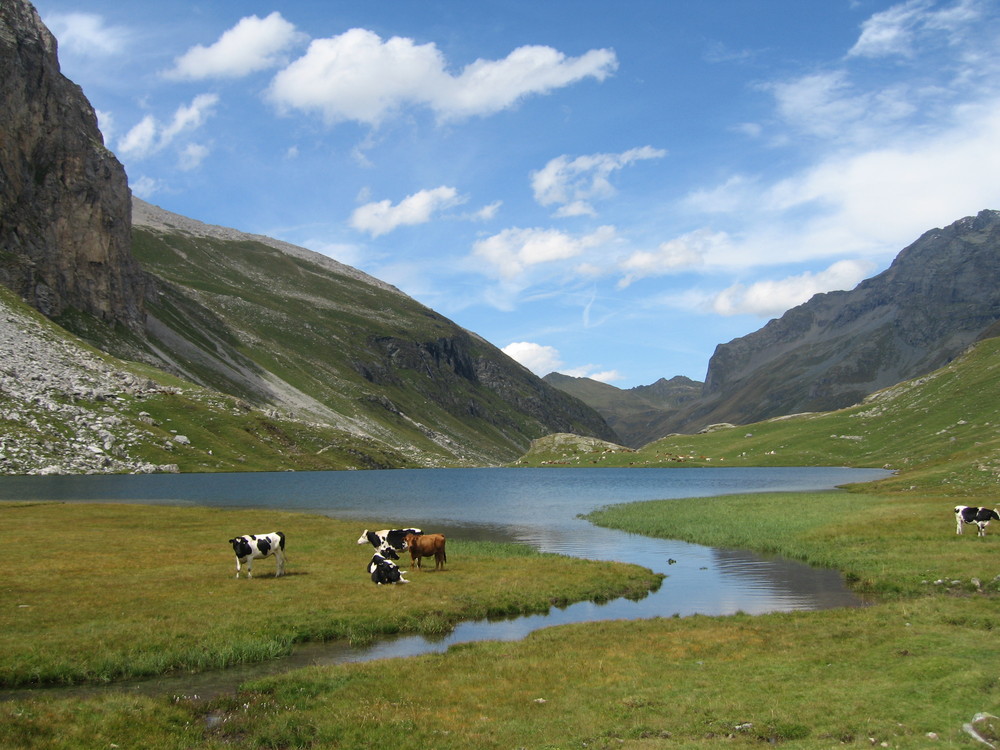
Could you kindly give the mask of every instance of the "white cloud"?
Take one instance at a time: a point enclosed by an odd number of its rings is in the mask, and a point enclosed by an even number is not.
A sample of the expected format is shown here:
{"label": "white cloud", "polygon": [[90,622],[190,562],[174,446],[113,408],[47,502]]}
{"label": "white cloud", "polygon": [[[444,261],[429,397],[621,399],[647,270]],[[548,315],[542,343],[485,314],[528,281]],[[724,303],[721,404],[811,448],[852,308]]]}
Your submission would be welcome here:
{"label": "white cloud", "polygon": [[463,203],[466,199],[452,187],[443,186],[428,190],[423,190],[407,197],[394,206],[389,200],[369,203],[358,208],[353,213],[349,223],[353,228],[370,233],[374,237],[390,232],[402,225],[414,225],[428,222],[435,212]]}
{"label": "white cloud", "polygon": [[143,175],[136,180],[130,182],[130,187],[133,193],[143,199],[149,199],[155,194],[163,191],[163,183],[159,180]]}
{"label": "white cloud", "polygon": [[553,347],[530,342],[514,342],[502,348],[503,352],[539,376],[543,376],[557,370],[563,363],[558,350]]}
{"label": "white cloud", "polygon": [[874,265],[866,261],[845,260],[834,263],[823,271],[816,273],[808,272],[776,281],[761,281],[750,285],[734,284],[717,295],[712,302],[712,308],[716,313],[727,316],[742,314],[750,314],[765,317],[776,316],[791,308],[808,301],[814,294],[838,290],[851,290],[874,270]]}
{"label": "white cloud", "polygon": [[617,238],[613,227],[604,226],[589,234],[574,235],[556,230],[536,228],[510,228],[475,243],[473,250],[474,257],[487,263],[494,274],[505,280],[513,280],[533,266],[575,259],[589,251],[607,246]]}
{"label": "white cloud", "polygon": [[198,80],[212,77],[235,78],[284,64],[283,52],[306,39],[304,34],[297,32],[294,25],[284,19],[276,10],[263,19],[255,15],[242,18],[234,27],[228,30],[211,46],[197,45],[175,60],[175,67],[166,73],[168,77],[177,79]]}
{"label": "white cloud", "polygon": [[155,118],[151,115],[146,115],[142,120],[130,129],[128,133],[119,140],[118,150],[124,154],[141,158],[150,154],[155,150],[158,126]]}
{"label": "white cloud", "polygon": [[654,251],[636,251],[623,260],[618,268],[625,274],[617,285],[621,289],[642,278],[670,274],[704,265],[707,256],[723,247],[728,247],[731,243],[730,237],[725,233],[701,229],[663,243]]}
{"label": "white cloud", "polygon": [[[218,101],[218,96],[214,94],[202,94],[195,97],[189,105],[180,105],[167,125],[161,125],[153,115],[147,115],[124,135],[118,142],[118,151],[128,157],[140,159],[148,157],[166,148],[179,136],[200,127],[211,114]],[[191,155],[197,153],[197,149],[186,154],[184,161],[189,164]],[[207,151],[200,156],[205,157]]]}
{"label": "white cloud", "polygon": [[128,45],[130,34],[123,26],[107,26],[102,16],[95,14],[79,12],[55,13],[47,15],[44,20],[45,24],[58,40],[60,53],[76,54],[85,57],[106,57],[123,53]]}
{"label": "white cloud", "polygon": [[209,153],[209,149],[206,145],[192,143],[185,146],[180,153],[180,168],[185,171],[189,171],[198,168]]}
{"label": "white cloud", "polygon": [[617,154],[601,153],[571,158],[565,154],[551,160],[541,169],[530,174],[535,200],[542,206],[558,204],[556,215],[561,217],[596,214],[591,201],[612,196],[615,191],[609,179],[612,172],[619,170],[637,161],[662,158],[668,152],[646,145]]}
{"label": "white cloud", "polygon": [[848,53],[849,57],[853,56],[874,58],[893,56],[912,57],[921,40],[928,33],[946,32],[955,33],[963,26],[975,20],[978,15],[976,0],[960,0],[949,7],[939,10],[933,10],[933,4],[927,0],[909,0],[875,14],[863,23],[860,37]]}
{"label": "white cloud", "polygon": [[494,219],[497,215],[503,203],[500,199],[477,210],[465,217],[473,221],[488,221]]}
{"label": "white cloud", "polygon": [[279,108],[320,113],[329,125],[348,120],[375,125],[406,105],[429,107],[442,120],[491,114],[509,107],[526,96],[545,93],[586,78],[605,79],[618,65],[612,50],[593,50],[577,58],[569,58],[552,48],[535,46],[517,48],[501,61],[476,60],[456,76],[449,74],[444,56],[433,42],[421,45],[408,38],[395,37],[385,40],[369,30],[355,28],[335,37],[313,40],[305,54],[275,75],[268,95]]}

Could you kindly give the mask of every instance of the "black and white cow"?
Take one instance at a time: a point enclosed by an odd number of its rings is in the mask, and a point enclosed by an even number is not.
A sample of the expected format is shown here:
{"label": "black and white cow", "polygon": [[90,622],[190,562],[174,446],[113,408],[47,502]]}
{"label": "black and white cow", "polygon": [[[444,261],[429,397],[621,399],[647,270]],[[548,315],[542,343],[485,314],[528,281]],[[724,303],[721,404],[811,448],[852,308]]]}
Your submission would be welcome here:
{"label": "black and white cow", "polygon": [[978,536],[986,536],[986,528],[991,520],[1000,520],[1000,514],[997,510],[984,507],[956,505],[954,510],[956,518],[956,533],[960,535],[963,533],[963,524],[975,524],[978,528]]}
{"label": "black and white cow", "polygon": [[370,574],[372,581],[379,585],[385,584],[406,583],[410,583],[402,576],[407,571],[400,571],[397,565],[378,552],[376,552],[371,559],[367,569]]}
{"label": "black and white cow", "polygon": [[247,565],[247,578],[252,578],[252,560],[260,558],[265,558],[274,554],[277,565],[275,577],[283,575],[285,560],[284,554],[285,544],[285,534],[279,531],[266,534],[240,536],[229,540],[236,556],[236,578],[239,578],[242,563]]}
{"label": "black and white cow", "polygon": [[407,534],[422,534],[421,529],[386,529],[375,531],[365,530],[356,542],[360,545],[369,543],[379,552],[385,554],[385,549],[391,549],[395,551],[401,551],[406,549],[405,538]]}

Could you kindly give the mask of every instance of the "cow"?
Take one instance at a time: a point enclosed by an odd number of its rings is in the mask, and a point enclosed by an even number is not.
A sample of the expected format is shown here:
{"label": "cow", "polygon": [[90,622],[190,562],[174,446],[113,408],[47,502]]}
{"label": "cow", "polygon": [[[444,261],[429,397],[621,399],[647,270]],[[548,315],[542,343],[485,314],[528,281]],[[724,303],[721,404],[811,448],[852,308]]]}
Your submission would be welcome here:
{"label": "cow", "polygon": [[398,552],[406,549],[405,537],[409,534],[421,535],[421,529],[409,528],[407,529],[385,529],[377,531],[370,531],[366,528],[357,541],[358,545],[369,543],[379,552],[384,555],[387,548]]}
{"label": "cow", "polygon": [[285,562],[284,551],[286,542],[284,533],[279,531],[266,534],[250,535],[245,535],[228,540],[236,556],[236,579],[240,577],[241,563],[245,563],[247,568],[247,578],[252,578],[252,560],[260,558],[265,558],[273,554],[277,564],[275,577],[283,576]]}
{"label": "cow", "polygon": [[991,520],[1000,520],[1000,514],[997,510],[984,507],[957,505],[954,510],[956,519],[956,533],[960,536],[963,532],[963,524],[973,524],[977,526],[978,530],[977,536],[986,536],[986,528]]}
{"label": "cow", "polygon": [[421,558],[434,556],[435,560],[435,572],[439,568],[443,569],[447,560],[445,546],[446,542],[444,534],[408,534],[405,538],[406,547],[411,553],[411,562],[415,564],[418,569],[422,569]]}
{"label": "cow", "polygon": [[400,571],[397,565],[377,551],[372,557],[367,568],[373,582],[379,585],[385,584],[406,583],[410,583],[403,576],[406,571]]}

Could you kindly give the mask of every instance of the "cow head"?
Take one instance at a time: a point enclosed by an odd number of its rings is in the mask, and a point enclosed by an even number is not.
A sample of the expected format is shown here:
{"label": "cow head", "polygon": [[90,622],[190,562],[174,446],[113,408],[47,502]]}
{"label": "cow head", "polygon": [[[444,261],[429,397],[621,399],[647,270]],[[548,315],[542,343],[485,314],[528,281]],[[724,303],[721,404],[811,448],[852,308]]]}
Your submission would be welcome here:
{"label": "cow head", "polygon": [[248,540],[244,537],[237,537],[229,540],[236,556],[242,558],[252,554],[252,549]]}

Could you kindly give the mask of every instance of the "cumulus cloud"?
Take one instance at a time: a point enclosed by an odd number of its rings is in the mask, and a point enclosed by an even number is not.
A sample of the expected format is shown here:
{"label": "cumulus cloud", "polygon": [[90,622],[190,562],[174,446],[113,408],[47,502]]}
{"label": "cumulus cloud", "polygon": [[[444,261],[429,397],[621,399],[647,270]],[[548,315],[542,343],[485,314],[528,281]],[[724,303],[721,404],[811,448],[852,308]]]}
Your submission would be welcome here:
{"label": "cumulus cloud", "polygon": [[[126,156],[137,159],[146,158],[164,149],[172,143],[182,134],[199,128],[211,114],[218,101],[218,96],[214,94],[202,94],[195,97],[189,105],[180,105],[169,122],[165,124],[160,123],[153,115],[147,115],[124,135],[118,142],[118,151]],[[200,153],[199,162],[208,152],[204,149]],[[198,151],[188,153],[188,164],[192,155]]]}
{"label": "cumulus cloud", "polygon": [[126,28],[119,26],[108,26],[101,15],[81,12],[55,13],[46,15],[44,22],[58,40],[60,53],[74,54],[86,57],[104,57],[116,55],[125,51],[130,35]]}
{"label": "cumulus cloud", "polygon": [[369,233],[374,237],[388,233],[400,226],[421,224],[429,222],[435,212],[463,203],[466,199],[452,187],[443,186],[432,189],[420,191],[405,198],[395,205],[388,200],[373,202],[361,206],[354,211],[349,223],[353,228]]}
{"label": "cumulus cloud", "polygon": [[537,265],[575,259],[587,252],[608,245],[616,239],[616,233],[614,227],[604,226],[589,234],[575,235],[551,229],[533,228],[510,228],[475,243],[472,256],[486,263],[489,270],[502,279],[511,281],[532,267]]}
{"label": "cumulus cloud", "polygon": [[542,206],[558,204],[556,216],[595,215],[592,200],[610,197],[615,191],[610,181],[610,174],[637,161],[662,158],[667,152],[647,145],[617,154],[602,153],[582,156],[572,159],[566,155],[554,158],[541,169],[530,174],[535,200]]}
{"label": "cumulus cloud", "polygon": [[851,290],[874,270],[874,265],[868,261],[846,260],[834,263],[826,269],[816,273],[808,272],[776,281],[761,281],[750,285],[734,284],[717,295],[712,302],[713,312],[727,316],[742,314],[749,314],[766,317],[779,315],[788,309],[808,301],[814,294],[838,290]]}
{"label": "cumulus cloud", "polygon": [[198,80],[213,77],[236,78],[284,64],[284,54],[288,49],[305,40],[306,36],[296,31],[295,26],[283,18],[276,10],[263,19],[255,15],[242,18],[234,27],[228,30],[213,44],[208,47],[197,45],[175,60],[175,67],[166,73],[168,77],[177,79]]}
{"label": "cumulus cloud", "polygon": [[355,28],[335,37],[313,40],[305,54],[275,75],[268,96],[281,109],[319,113],[329,125],[349,120],[377,126],[387,117],[406,105],[429,107],[442,121],[491,114],[509,107],[527,96],[542,94],[587,78],[603,80],[618,67],[612,50],[592,50],[575,59],[549,47],[529,46],[517,48],[502,60],[476,60],[455,76],[448,72],[446,59],[434,43],[420,44],[409,38],[395,37],[385,40],[370,30]]}
{"label": "cumulus cloud", "polygon": [[563,363],[560,354],[556,348],[531,342],[514,342],[502,348],[502,351],[510,357],[538,375],[543,376],[557,370]]}

